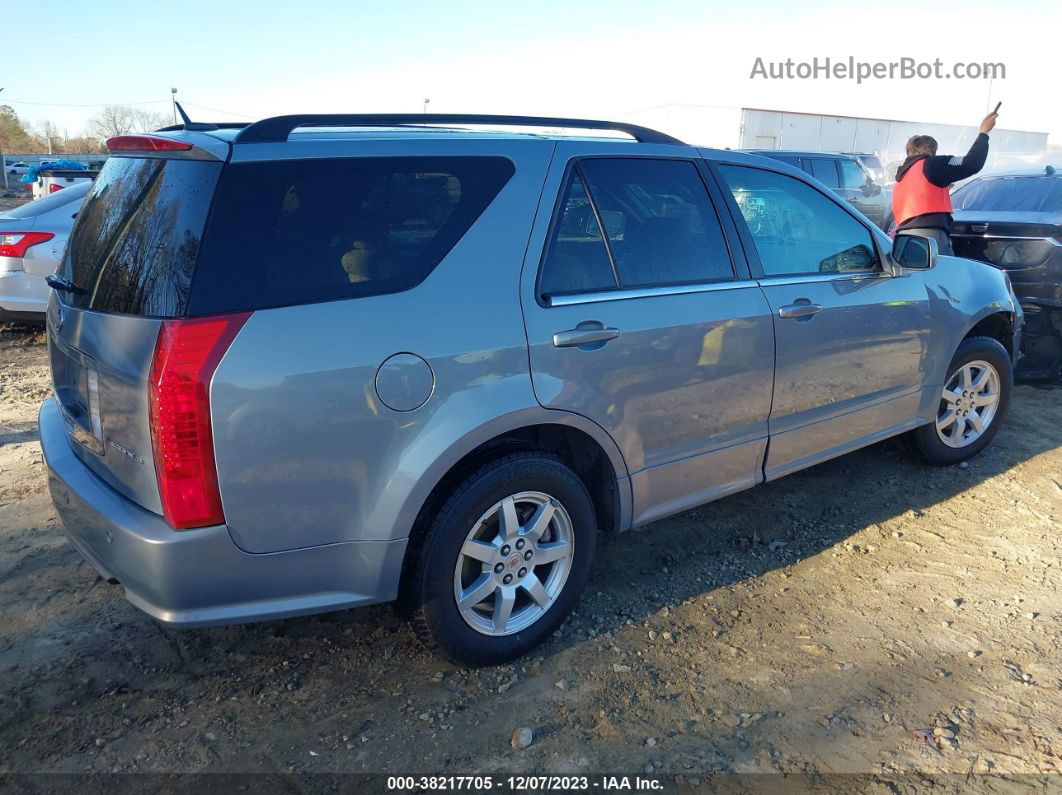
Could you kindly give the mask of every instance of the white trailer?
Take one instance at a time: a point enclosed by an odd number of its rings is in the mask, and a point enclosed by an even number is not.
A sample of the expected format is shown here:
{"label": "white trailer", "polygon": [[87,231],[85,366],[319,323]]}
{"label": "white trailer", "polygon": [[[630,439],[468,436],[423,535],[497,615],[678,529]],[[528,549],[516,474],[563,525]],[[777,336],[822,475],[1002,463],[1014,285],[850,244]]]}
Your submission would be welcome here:
{"label": "white trailer", "polygon": [[[937,139],[941,153],[964,154],[978,133],[977,126],[969,126],[764,109],[672,104],[647,109],[624,115],[624,119],[662,130],[690,143],[722,149],[764,149],[872,153],[877,155],[888,171],[904,159],[906,139],[915,134],[928,134]],[[1036,166],[1045,163],[1048,150],[1048,133],[997,128],[991,134],[990,157],[985,171],[995,171]]]}

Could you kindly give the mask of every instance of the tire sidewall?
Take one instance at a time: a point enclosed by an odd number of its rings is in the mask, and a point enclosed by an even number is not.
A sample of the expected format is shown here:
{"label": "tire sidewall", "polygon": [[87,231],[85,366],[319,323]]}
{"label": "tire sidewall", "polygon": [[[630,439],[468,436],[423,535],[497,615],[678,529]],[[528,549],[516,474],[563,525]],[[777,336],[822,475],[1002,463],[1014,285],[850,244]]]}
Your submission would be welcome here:
{"label": "tire sidewall", "polygon": [[[581,480],[561,462],[546,455],[527,455],[511,458],[479,472],[461,490],[456,500],[446,506],[429,531],[420,571],[420,606],[437,647],[452,658],[470,664],[496,664],[518,656],[542,642],[558,627],[574,607],[588,579],[595,548],[596,522],[591,500]],[[553,497],[563,506],[571,520],[574,550],[570,571],[560,594],[543,616],[530,626],[512,635],[494,637],[478,632],[467,624],[458,609],[454,595],[453,577],[460,551],[473,524],[491,507],[504,498],[523,491],[538,491]]]}
{"label": "tire sidewall", "polygon": [[1013,382],[1013,366],[1009,355],[1004,347],[997,340],[986,337],[974,337],[960,345],[948,368],[944,383],[946,387],[960,366],[975,360],[985,360],[995,367],[1000,381],[1000,397],[996,412],[988,429],[972,444],[959,448],[950,447],[939,438],[936,428],[936,424],[939,402],[934,403],[933,416],[930,423],[919,429],[917,441],[924,457],[932,464],[941,465],[957,464],[976,455],[989,445],[998,431],[1006,415]]}

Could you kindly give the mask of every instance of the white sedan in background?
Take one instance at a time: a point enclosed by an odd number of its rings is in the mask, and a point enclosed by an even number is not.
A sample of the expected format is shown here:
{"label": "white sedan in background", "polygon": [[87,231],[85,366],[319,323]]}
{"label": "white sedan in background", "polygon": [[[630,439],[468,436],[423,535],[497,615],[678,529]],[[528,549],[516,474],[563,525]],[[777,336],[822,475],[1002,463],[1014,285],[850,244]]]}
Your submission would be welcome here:
{"label": "white sedan in background", "polygon": [[55,272],[82,202],[92,185],[92,181],[84,181],[45,197],[0,214],[0,322],[15,321],[44,322],[50,290],[45,281],[47,276]]}

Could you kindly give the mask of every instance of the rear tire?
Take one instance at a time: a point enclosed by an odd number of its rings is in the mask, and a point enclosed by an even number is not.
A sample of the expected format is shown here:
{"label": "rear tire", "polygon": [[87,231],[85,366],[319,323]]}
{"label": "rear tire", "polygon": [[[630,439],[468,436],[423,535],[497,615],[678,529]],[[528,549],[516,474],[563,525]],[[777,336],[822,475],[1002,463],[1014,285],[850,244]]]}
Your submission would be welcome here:
{"label": "rear tire", "polygon": [[999,429],[1006,411],[1013,382],[1013,365],[1005,348],[995,339],[988,337],[973,337],[963,341],[958,348],[949,367],[944,387],[933,421],[911,432],[910,438],[916,451],[930,464],[939,466],[954,465],[971,458],[981,452],[991,441]]}
{"label": "rear tire", "polygon": [[517,657],[545,641],[572,611],[587,582],[595,550],[596,520],[592,503],[582,480],[556,456],[541,452],[512,453],[483,465],[452,492],[411,548],[403,582],[402,605],[414,636],[427,648],[459,664],[474,666],[496,665]]}

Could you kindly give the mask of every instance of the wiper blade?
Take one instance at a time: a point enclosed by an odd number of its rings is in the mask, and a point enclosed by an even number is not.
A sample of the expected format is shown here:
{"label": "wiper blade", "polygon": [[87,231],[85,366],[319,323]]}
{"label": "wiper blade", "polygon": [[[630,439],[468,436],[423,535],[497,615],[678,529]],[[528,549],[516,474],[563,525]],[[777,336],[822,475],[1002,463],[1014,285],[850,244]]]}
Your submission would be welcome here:
{"label": "wiper blade", "polygon": [[78,295],[82,295],[87,292],[85,289],[75,284],[68,279],[57,274],[49,274],[45,280],[49,287],[53,289],[71,293]]}

